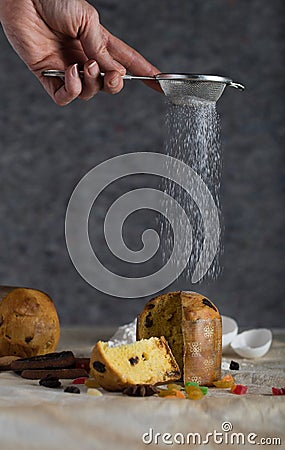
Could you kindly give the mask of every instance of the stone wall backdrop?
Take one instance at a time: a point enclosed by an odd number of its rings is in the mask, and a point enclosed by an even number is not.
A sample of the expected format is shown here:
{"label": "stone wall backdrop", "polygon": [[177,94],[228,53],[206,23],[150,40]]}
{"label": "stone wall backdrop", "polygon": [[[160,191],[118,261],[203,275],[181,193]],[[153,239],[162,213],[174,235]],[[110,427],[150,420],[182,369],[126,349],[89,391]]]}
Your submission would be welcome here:
{"label": "stone wall backdrop", "polygon": [[[224,270],[218,279],[193,285],[183,276],[166,290],[187,289],[200,291],[215,301],[223,314],[235,317],[241,327],[284,327],[284,247],[285,211],[284,144],[285,102],[284,49],[285,9],[284,0],[197,0],[163,1],[145,0],[135,3],[131,0],[99,0],[93,2],[99,11],[104,25],[116,35],[137,49],[164,72],[185,72],[221,74],[245,84],[247,89],[243,94],[229,88],[218,103],[222,126],[223,164],[221,198],[224,226],[224,251],[221,261]],[[0,279],[2,284],[34,287],[49,293],[55,301],[62,324],[117,325],[132,320],[147,299],[121,299],[110,297],[94,289],[82,279],[71,263],[65,244],[64,225],[67,204],[75,185],[91,169],[108,158],[128,152],[149,151],[163,152],[165,105],[164,98],[139,82],[129,80],[121,93],[113,97],[102,93],[87,103],[79,100],[63,108],[54,104],[1,35],[0,45],[1,125]],[[150,176],[132,176],[111,185],[94,206],[91,217],[94,249],[109,269],[130,276],[140,276],[142,265],[123,264],[107,250],[102,230],[105,213],[116,198],[131,189],[145,186],[158,188],[160,180]],[[153,212],[140,211],[127,221],[124,231],[127,244],[135,250],[140,248],[141,233],[147,228],[155,227],[156,217]],[[148,274],[161,267],[161,251],[147,265]]]}

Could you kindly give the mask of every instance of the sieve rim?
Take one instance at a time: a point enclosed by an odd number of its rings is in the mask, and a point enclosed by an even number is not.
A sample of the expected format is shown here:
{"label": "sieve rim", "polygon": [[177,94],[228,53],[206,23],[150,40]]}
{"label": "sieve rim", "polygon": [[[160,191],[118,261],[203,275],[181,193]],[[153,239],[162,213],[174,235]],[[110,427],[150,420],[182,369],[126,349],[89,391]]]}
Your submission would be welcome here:
{"label": "sieve rim", "polygon": [[214,82],[226,84],[230,84],[233,83],[233,80],[227,77],[216,75],[195,74],[191,73],[160,73],[154,76],[158,81],[169,80],[178,80],[176,81],[182,80],[195,81]]}

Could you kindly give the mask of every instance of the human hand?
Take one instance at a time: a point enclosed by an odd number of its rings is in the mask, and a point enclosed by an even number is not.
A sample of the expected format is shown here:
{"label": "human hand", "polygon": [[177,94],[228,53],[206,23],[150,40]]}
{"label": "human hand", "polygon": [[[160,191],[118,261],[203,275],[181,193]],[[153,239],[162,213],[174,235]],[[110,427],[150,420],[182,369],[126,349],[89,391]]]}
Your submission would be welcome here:
{"label": "human hand", "polygon": [[[126,70],[135,75],[155,76],[159,70],[150,64],[143,56],[107,31],[100,23],[97,11],[86,0],[0,0],[0,19],[6,35],[12,46],[31,71],[35,74],[49,94],[58,105],[65,105],[78,97],[87,101],[101,90],[113,94],[118,93],[123,87],[122,75],[126,74]],[[65,70],[65,81],[55,78],[43,77],[42,70],[54,69]],[[149,81],[145,83],[160,92],[160,88],[156,82]],[[78,66],[82,67],[84,71],[84,81],[79,77]],[[105,76],[101,77],[100,72],[104,72]]]}

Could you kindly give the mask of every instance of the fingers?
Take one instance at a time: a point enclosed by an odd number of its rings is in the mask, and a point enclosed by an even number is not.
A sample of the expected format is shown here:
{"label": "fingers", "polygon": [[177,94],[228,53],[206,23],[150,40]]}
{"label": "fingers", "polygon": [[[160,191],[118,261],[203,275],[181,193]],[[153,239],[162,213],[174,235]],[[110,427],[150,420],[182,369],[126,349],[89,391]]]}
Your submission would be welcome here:
{"label": "fingers", "polygon": [[57,105],[62,106],[66,105],[72,101],[79,96],[82,90],[82,83],[80,77],[79,78],[78,66],[77,64],[73,64],[66,69],[65,74],[65,79],[61,80],[60,78],[54,77],[47,77],[42,75],[42,71],[35,71],[36,76],[38,77],[45,89],[52,98]]}
{"label": "fingers", "polygon": [[96,61],[92,60],[86,62],[83,69],[84,71],[84,79],[81,94],[80,92],[79,98],[87,101],[97,94],[101,90],[103,86],[103,81],[101,76],[99,67]]}
{"label": "fingers", "polygon": [[110,94],[115,94],[119,92],[123,87],[123,80],[121,75],[116,71],[111,71],[107,72],[103,78],[101,75],[99,67],[96,61],[92,60],[85,63],[84,68],[84,78],[82,92],[79,97],[84,100],[89,100],[101,90]]}
{"label": "fingers", "polygon": [[[104,91],[111,93],[117,93],[122,89],[123,83],[118,78],[113,80],[114,84],[113,87],[111,80],[115,75],[116,70],[120,76],[126,74],[126,69],[131,73],[135,75],[148,76],[155,76],[160,71],[135,50],[119,39],[109,33],[99,22],[98,14],[96,13],[89,17],[85,27],[83,27],[80,39],[83,48],[88,58],[92,58],[96,60],[102,72],[105,72],[104,85]],[[162,91],[158,82],[149,80],[144,82],[150,87],[162,93]],[[118,81],[117,87],[114,87],[116,81]]]}
{"label": "fingers", "polygon": [[116,94],[121,91],[124,85],[122,76],[116,71],[110,71],[105,73],[104,80],[104,89],[103,87],[104,92],[106,92],[110,94]]}
{"label": "fingers", "polygon": [[66,69],[65,74],[65,78],[64,82],[60,87],[56,88],[51,94],[54,100],[58,105],[62,106],[66,105],[72,101],[79,96],[82,90],[82,84],[79,75],[78,66],[77,64],[73,64]]}
{"label": "fingers", "polygon": [[[159,69],[154,66],[148,61],[139,53],[134,49],[116,37],[109,33],[108,49],[113,58],[121,63],[131,74],[139,76],[149,76],[153,77],[159,73],[160,73]],[[162,92],[158,81],[147,80],[143,82],[155,90]]]}
{"label": "fingers", "polygon": [[96,60],[102,72],[109,72],[116,71],[123,76],[126,72],[125,67],[113,58],[108,51],[107,47],[109,36],[109,32],[100,25],[98,14],[95,9],[92,7],[87,9],[81,30],[79,38],[83,49],[88,58],[91,59]]}
{"label": "fingers", "polygon": [[70,66],[66,69],[64,81],[54,77],[45,77],[41,75],[39,77],[46,90],[57,104],[60,106],[65,106],[77,98],[87,101],[94,97],[100,90],[102,90],[110,94],[117,94],[123,87],[123,80],[121,75],[116,71],[107,72],[102,78],[98,64],[93,60],[86,62],[83,67],[84,73],[84,77],[83,79],[79,76],[78,65],[76,64]]}

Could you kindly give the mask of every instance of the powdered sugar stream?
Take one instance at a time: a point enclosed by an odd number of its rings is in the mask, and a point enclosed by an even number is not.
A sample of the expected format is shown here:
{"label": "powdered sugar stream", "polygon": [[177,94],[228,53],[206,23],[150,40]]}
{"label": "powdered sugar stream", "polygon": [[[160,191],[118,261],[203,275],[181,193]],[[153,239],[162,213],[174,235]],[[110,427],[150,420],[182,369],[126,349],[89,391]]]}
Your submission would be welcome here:
{"label": "powdered sugar stream", "polygon": [[[166,117],[166,128],[165,153],[183,162],[192,168],[201,178],[208,188],[220,214],[220,202],[219,197],[221,166],[221,152],[220,123],[215,102],[202,101],[194,99],[186,105],[176,105],[169,102]],[[199,259],[203,246],[204,235],[203,220],[199,210],[193,201],[182,188],[168,179],[164,179],[162,189],[180,204],[190,219],[192,227],[192,250],[187,267],[185,268],[184,275],[189,282]],[[162,217],[160,229],[163,263],[168,260],[173,244],[173,233],[169,221]],[[180,217],[173,217],[174,213],[168,204],[165,204],[166,216],[176,222],[180,233],[178,239],[182,256],[188,240],[190,238],[179,225]],[[213,279],[217,278],[220,272],[219,255],[221,251],[221,246],[206,276]],[[206,199],[201,192],[200,207],[206,204]],[[210,218],[211,222],[211,211],[209,211]],[[176,170],[174,166],[171,170]]]}

